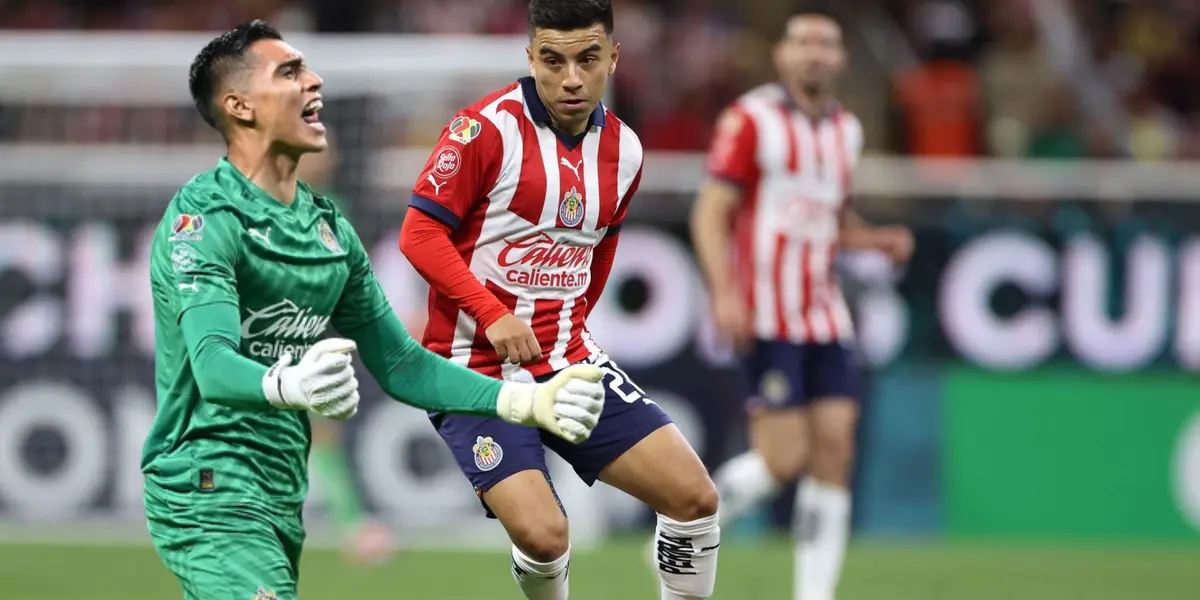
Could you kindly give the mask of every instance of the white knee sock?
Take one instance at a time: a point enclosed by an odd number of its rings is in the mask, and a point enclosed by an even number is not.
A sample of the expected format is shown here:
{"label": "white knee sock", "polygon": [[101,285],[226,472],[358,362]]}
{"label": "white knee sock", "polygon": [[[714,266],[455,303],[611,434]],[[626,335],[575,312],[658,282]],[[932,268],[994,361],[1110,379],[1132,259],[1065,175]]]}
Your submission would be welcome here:
{"label": "white knee sock", "polygon": [[795,517],[797,526],[794,574],[795,578],[794,600],[834,600],[849,535],[850,523],[850,493],[846,489],[807,478],[801,484],[797,497]]}
{"label": "white knee sock", "polygon": [[713,478],[720,497],[721,526],[727,526],[763,502],[772,499],[778,494],[780,487],[768,470],[765,460],[758,452],[748,451],[727,461],[715,471]]}
{"label": "white knee sock", "polygon": [[720,531],[718,514],[685,523],[678,522],[659,514],[655,540],[657,568],[661,584],[661,600],[697,600],[710,598],[715,586]]}
{"label": "white knee sock", "polygon": [[540,563],[528,557],[514,545],[512,549],[512,575],[528,600],[567,600],[569,585],[569,550],[560,557],[548,563]]}

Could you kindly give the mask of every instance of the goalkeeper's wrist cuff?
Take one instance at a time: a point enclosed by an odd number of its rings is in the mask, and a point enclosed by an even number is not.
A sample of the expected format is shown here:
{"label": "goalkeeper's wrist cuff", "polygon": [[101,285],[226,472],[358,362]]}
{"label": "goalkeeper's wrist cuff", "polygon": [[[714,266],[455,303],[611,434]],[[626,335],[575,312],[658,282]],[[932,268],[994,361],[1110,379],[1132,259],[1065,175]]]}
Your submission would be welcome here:
{"label": "goalkeeper's wrist cuff", "polygon": [[508,422],[518,424],[529,424],[532,419],[534,391],[536,384],[520,382],[505,382],[501,386],[497,400],[497,413],[500,418]]}
{"label": "goalkeeper's wrist cuff", "polygon": [[283,409],[287,409],[292,408],[283,396],[281,375],[286,366],[282,360],[271,366],[263,377],[262,382],[262,390],[267,401],[273,406]]}

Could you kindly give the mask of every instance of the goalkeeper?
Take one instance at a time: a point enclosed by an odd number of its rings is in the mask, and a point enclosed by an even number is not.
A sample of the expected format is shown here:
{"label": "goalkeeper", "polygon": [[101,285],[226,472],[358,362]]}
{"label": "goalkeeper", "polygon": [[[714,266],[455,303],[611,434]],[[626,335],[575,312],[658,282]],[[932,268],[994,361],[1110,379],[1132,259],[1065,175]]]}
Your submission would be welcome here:
{"label": "goalkeeper", "polygon": [[[506,383],[479,375],[425,351],[406,332],[377,283],[360,239],[330,201],[315,194],[295,176],[300,156],[325,149],[325,131],[319,120],[321,78],[307,68],[302,56],[266,23],[256,20],[216,37],[198,54],[190,70],[190,90],[200,115],[223,135],[229,151],[215,168],[189,181],[172,200],[157,231],[151,255],[151,283],[155,313],[157,412],[143,449],[144,497],[150,535],[163,562],[179,578],[185,599],[295,599],[304,529],[300,512],[307,492],[307,458],[311,442],[309,413],[340,421],[356,414],[359,397],[350,354],[357,349],[364,364],[388,395],[422,409],[492,416],[541,427],[576,444],[590,435],[603,405],[601,373],[595,366],[569,369],[545,384]],[[345,338],[320,339],[330,324]]]}

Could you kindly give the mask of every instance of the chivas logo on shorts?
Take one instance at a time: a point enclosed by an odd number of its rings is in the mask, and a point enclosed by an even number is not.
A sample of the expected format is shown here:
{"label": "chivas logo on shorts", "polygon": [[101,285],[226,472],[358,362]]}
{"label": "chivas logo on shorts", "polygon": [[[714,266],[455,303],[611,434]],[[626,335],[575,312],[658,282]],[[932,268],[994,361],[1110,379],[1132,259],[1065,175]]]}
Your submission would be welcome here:
{"label": "chivas logo on shorts", "polygon": [[482,471],[490,471],[497,467],[503,458],[503,451],[500,445],[493,441],[492,437],[477,436],[477,440],[473,447],[474,460],[476,467]]}
{"label": "chivas logo on shorts", "polygon": [[564,196],[560,204],[559,215],[560,219],[565,226],[570,227],[575,227],[582,221],[584,214],[583,197],[573,186]]}
{"label": "chivas logo on shorts", "polygon": [[773,405],[782,405],[788,398],[791,393],[789,381],[785,373],[777,369],[773,369],[764,373],[759,383],[759,393],[767,402]]}

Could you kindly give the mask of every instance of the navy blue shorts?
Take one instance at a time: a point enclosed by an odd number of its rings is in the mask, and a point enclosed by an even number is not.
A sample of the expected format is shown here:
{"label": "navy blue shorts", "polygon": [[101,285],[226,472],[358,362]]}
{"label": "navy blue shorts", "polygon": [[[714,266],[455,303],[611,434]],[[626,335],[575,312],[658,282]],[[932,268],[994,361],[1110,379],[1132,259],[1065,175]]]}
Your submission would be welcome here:
{"label": "navy blue shorts", "polygon": [[[669,416],[655,403],[611,360],[601,359],[597,364],[603,369],[606,392],[605,404],[599,423],[587,441],[576,445],[536,428],[512,424],[495,417],[440,413],[430,415],[431,422],[451,450],[460,468],[480,495],[511,475],[526,470],[541,470],[550,480],[543,447],[548,447],[570,464],[581,479],[589,486],[594,484],[603,468],[653,432],[671,422]],[[538,379],[542,381],[552,378],[551,374]],[[488,517],[495,517],[488,509]]]}
{"label": "navy blue shorts", "polygon": [[857,399],[859,394],[857,360],[853,348],[839,343],[813,344],[796,344],[791,342],[758,340],[751,353],[742,359],[742,369],[748,392],[748,403],[751,408],[782,408],[804,406],[816,399],[835,397],[846,397]]}

